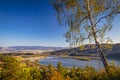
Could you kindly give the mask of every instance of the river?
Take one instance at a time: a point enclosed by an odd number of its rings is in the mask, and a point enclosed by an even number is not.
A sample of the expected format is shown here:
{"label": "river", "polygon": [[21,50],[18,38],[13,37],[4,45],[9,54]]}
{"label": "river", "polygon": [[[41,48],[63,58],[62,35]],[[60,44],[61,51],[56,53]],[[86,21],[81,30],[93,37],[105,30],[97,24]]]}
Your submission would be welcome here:
{"label": "river", "polygon": [[[68,58],[52,57],[47,57],[47,58],[39,60],[40,64],[48,65],[51,64],[54,66],[55,66],[59,63],[57,62],[61,62],[64,67],[71,67],[76,66],[74,67],[79,67],[83,68],[88,65],[88,66],[92,66],[93,67],[97,70],[101,69],[102,67],[103,69],[103,65],[101,61],[99,60],[93,60],[87,61],[79,60]],[[120,61],[118,60],[114,60],[114,62],[116,66],[119,66],[120,65]],[[107,59],[110,64],[111,62],[112,64],[113,60]]]}

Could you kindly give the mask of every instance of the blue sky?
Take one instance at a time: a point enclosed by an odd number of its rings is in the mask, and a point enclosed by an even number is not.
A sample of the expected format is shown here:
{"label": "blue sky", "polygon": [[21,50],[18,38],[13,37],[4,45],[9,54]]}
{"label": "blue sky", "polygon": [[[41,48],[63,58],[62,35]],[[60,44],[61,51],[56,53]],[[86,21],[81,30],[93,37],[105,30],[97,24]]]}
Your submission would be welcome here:
{"label": "blue sky", "polygon": [[[65,32],[66,31],[66,27],[60,27],[56,19],[55,12],[51,5],[49,4],[49,0],[0,0],[0,46],[37,46],[69,46],[68,43],[65,42],[65,39],[63,35]],[[120,35],[119,37],[120,30],[119,32],[120,28],[119,24],[116,20],[114,27],[109,35],[113,40],[115,42],[120,42]]]}
{"label": "blue sky", "polygon": [[65,27],[60,27],[57,22],[55,15],[55,12],[52,7],[49,3],[49,0],[0,0],[0,46],[32,46],[30,45],[35,46],[67,46],[69,45],[65,42],[65,38],[63,37],[63,33],[65,33]]}

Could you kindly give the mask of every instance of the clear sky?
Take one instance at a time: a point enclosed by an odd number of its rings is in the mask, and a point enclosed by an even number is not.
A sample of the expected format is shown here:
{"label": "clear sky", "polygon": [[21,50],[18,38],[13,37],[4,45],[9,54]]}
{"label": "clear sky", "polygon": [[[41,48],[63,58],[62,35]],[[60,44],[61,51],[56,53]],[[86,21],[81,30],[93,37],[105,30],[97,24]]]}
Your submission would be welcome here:
{"label": "clear sky", "polygon": [[[65,42],[65,39],[63,35],[65,33],[66,29],[66,27],[60,27],[56,19],[55,12],[51,5],[50,6],[49,0],[0,0],[0,46],[37,46],[69,46],[68,43]],[[112,30],[110,34],[109,34],[111,38],[112,38],[114,42],[120,42],[120,37],[119,35],[120,31],[120,27],[118,22],[116,21],[114,26],[115,26]]]}
{"label": "clear sky", "polygon": [[64,32],[65,34],[66,28],[64,27],[60,27],[56,19],[55,12],[52,6],[50,5],[49,0],[0,0],[0,46],[36,46],[68,46],[68,45],[65,41],[65,39],[63,35]]}

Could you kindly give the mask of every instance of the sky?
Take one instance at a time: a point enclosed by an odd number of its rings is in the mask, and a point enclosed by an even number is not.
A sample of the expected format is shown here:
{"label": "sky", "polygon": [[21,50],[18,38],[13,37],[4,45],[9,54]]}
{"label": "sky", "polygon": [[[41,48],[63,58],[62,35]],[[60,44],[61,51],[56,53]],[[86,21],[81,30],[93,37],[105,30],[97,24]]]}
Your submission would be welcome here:
{"label": "sky", "polygon": [[52,6],[50,5],[49,0],[0,0],[0,46],[68,46],[68,43],[65,42],[65,39],[63,35],[65,33],[66,29],[65,27],[61,27],[58,23],[56,19],[55,12]]}
{"label": "sky", "polygon": [[[65,42],[65,37],[62,35],[66,32],[67,28],[64,26],[60,26],[57,21],[56,18],[56,14],[52,6],[50,5],[49,0],[0,0],[0,45],[1,47],[14,46],[51,46],[64,47],[68,47],[69,45],[69,44]],[[112,38],[114,43],[118,43],[120,42],[120,38],[119,34],[120,32],[120,28],[119,24],[120,22],[116,21],[113,23],[115,24],[113,28],[109,34],[108,35]]]}

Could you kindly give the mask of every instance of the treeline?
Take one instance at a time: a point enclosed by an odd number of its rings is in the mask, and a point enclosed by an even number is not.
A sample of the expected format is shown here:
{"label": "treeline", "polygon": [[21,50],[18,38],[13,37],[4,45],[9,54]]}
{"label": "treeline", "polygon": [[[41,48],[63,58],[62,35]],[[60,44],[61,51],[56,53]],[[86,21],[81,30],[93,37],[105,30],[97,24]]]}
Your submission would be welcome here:
{"label": "treeline", "polygon": [[[100,55],[95,55],[99,53],[98,52],[94,44],[86,44],[88,45],[83,45],[79,47],[67,49],[64,49],[51,52],[47,52],[51,55],[55,55],[59,56],[60,55],[75,56],[92,56],[96,57]],[[120,43],[116,44],[101,44],[102,49],[105,54],[106,57],[111,58],[115,58],[119,59],[120,57],[120,56],[118,56],[120,53],[120,49],[119,51],[120,47]]]}
{"label": "treeline", "polygon": [[16,59],[16,57],[12,56],[5,55],[7,56],[0,55],[0,80],[120,80],[120,67],[116,67],[113,65],[109,66],[108,71],[110,72],[107,72],[103,69],[102,69],[98,71],[97,71],[92,67],[87,66],[84,68],[78,68],[72,67],[74,68],[69,68],[63,67],[61,63],[57,63],[59,64],[55,67],[54,68],[51,64],[47,66],[42,66],[36,62],[24,61],[20,59]]}

